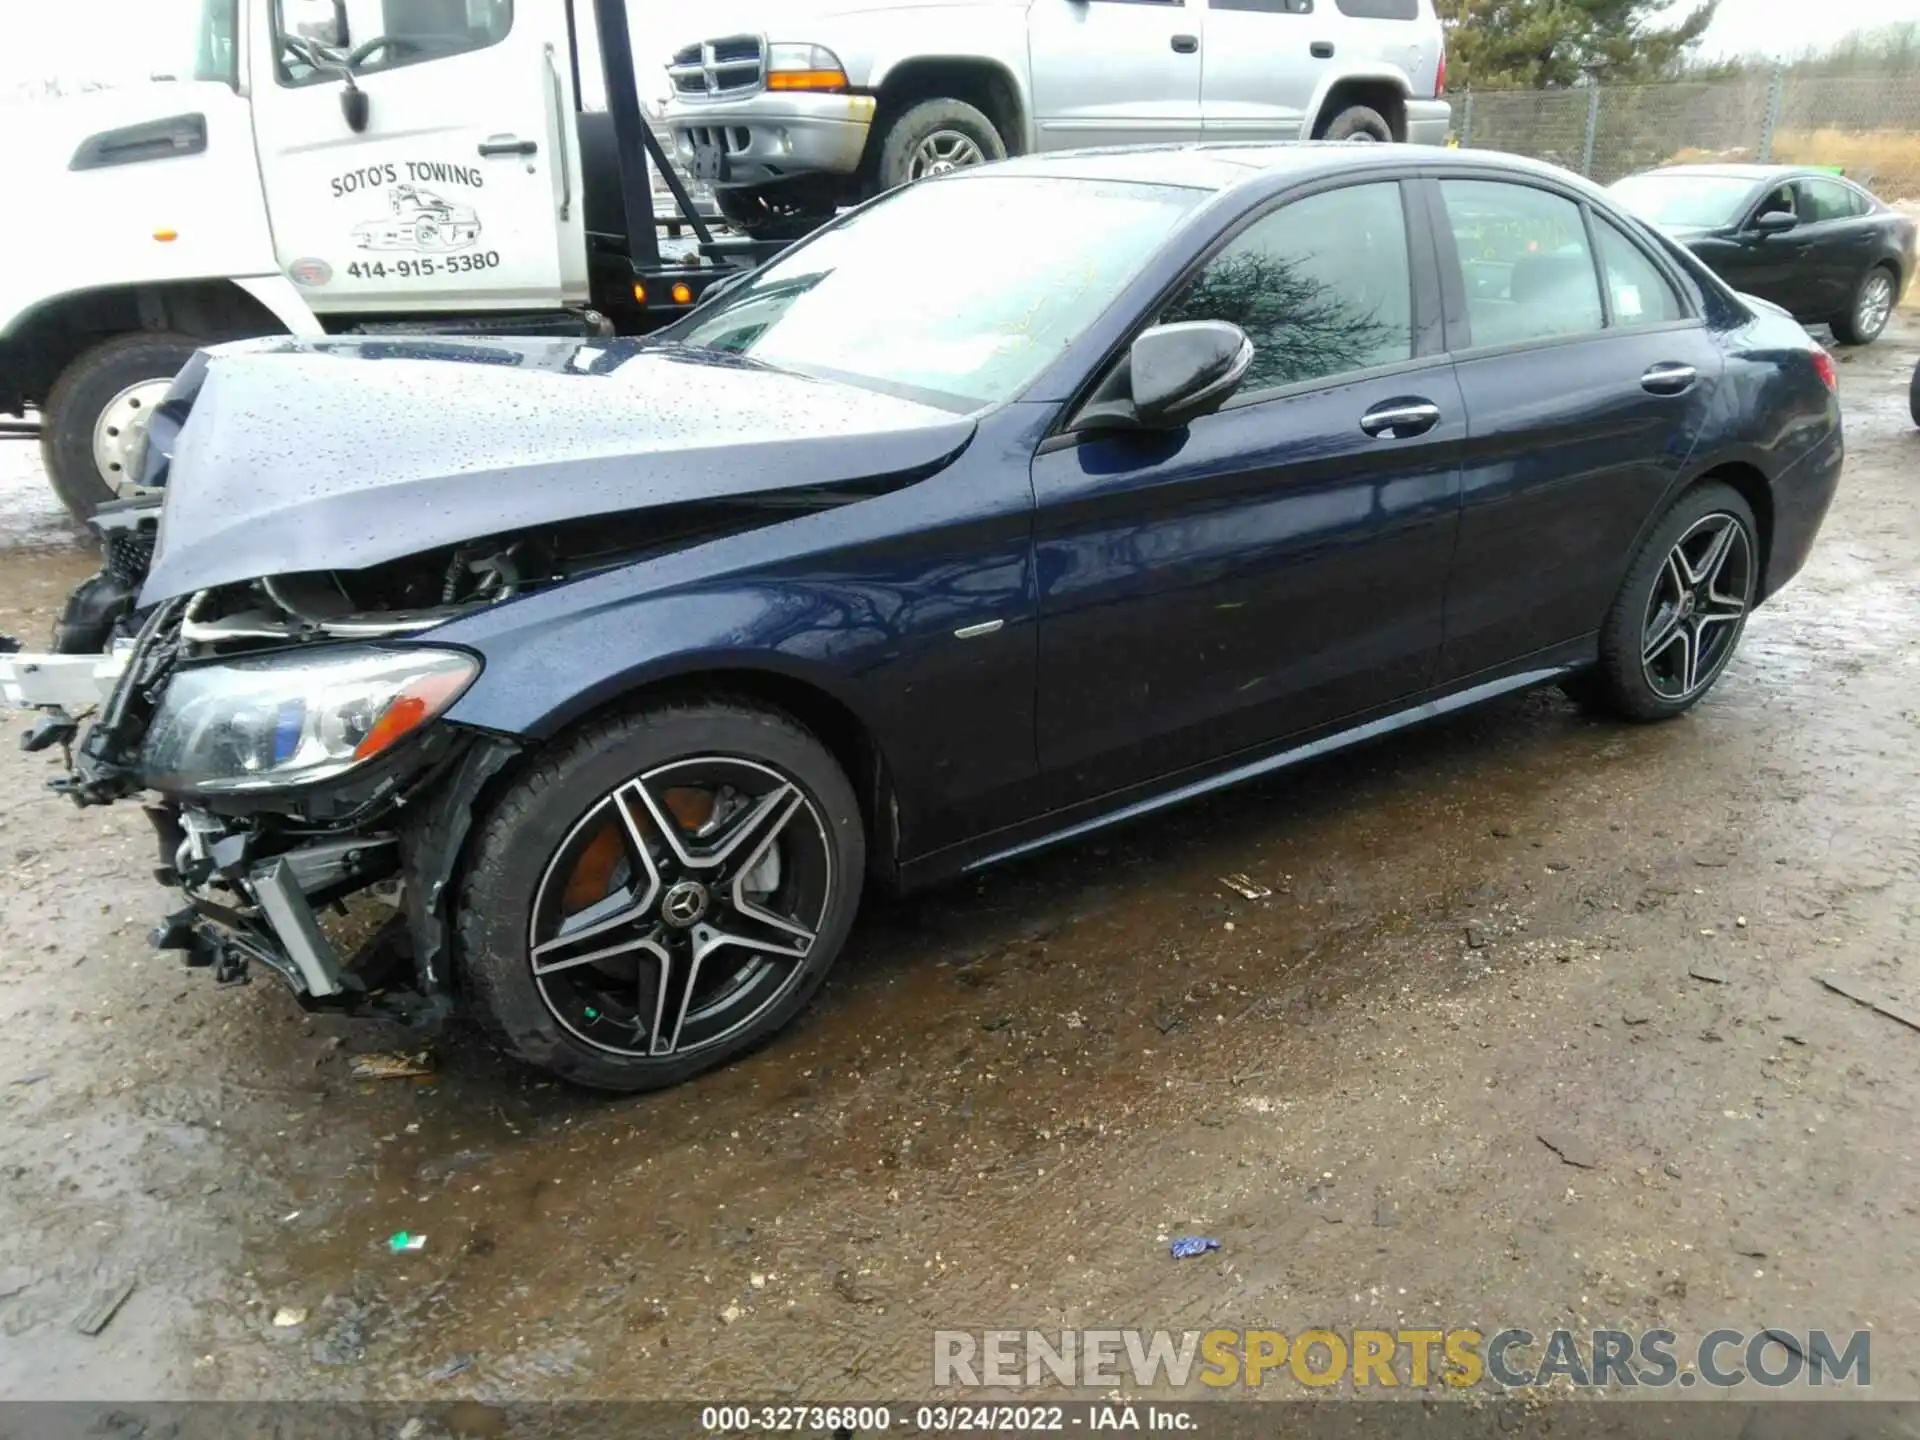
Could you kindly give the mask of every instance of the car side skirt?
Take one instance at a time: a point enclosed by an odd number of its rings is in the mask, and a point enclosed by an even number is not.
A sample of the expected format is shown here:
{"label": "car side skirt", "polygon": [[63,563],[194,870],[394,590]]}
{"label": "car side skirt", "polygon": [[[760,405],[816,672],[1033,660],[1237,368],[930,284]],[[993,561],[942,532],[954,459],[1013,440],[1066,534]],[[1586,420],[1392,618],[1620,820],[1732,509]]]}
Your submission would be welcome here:
{"label": "car side skirt", "polygon": [[1349,748],[1487,701],[1552,682],[1594,664],[1598,655],[1598,634],[1589,634],[1469,678],[1464,684],[1424,693],[1409,704],[1346,723],[1333,730],[1304,740],[1294,737],[1263,753],[1230,757],[1218,768],[1178,773],[1148,785],[1061,810],[904,863],[899,872],[899,889],[910,890],[1007,861]]}

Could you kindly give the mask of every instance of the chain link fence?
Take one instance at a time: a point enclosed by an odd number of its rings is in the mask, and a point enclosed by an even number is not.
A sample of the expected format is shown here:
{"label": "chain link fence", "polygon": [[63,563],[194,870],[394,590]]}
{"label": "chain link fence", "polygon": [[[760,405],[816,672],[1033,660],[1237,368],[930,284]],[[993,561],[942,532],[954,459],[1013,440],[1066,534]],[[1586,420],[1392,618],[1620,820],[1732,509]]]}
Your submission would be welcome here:
{"label": "chain link fence", "polygon": [[1802,164],[1835,167],[1890,202],[1920,202],[1920,73],[1802,75],[1776,70],[1718,80],[1623,86],[1586,86],[1560,90],[1466,92],[1454,99],[1455,139],[1459,145],[1524,154],[1572,169],[1603,183],[1661,164],[1711,161]]}

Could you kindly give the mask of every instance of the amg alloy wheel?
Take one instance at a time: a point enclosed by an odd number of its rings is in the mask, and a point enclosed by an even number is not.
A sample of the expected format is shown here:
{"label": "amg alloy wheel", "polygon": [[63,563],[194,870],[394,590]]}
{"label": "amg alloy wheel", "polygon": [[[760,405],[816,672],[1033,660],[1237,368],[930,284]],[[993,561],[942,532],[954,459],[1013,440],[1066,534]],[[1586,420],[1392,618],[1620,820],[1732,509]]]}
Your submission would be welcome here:
{"label": "amg alloy wheel", "polygon": [[1742,495],[1726,484],[1708,481],[1680,498],[1644,543],[1601,627],[1598,664],[1568,689],[1579,698],[1617,716],[1637,720],[1659,720],[1684,712],[1712,689],[1732,657],[1751,609],[1758,602],[1761,555],[1753,513]]}
{"label": "amg alloy wheel", "polygon": [[481,1021],[522,1058],[585,1085],[638,1091],[671,1084],[738,1054],[776,1031],[805,1004],[834,960],[852,921],[864,872],[864,841],[852,786],[820,742],[787,716],[771,710],[710,702],[656,707],[591,725],[548,753],[502,798],[482,830],[463,886],[459,916],[462,979]]}
{"label": "amg alloy wheel", "polygon": [[536,893],[528,942],[533,981],[556,1020],[583,1042],[616,1055],[674,1056],[718,1043],[764,1014],[798,978],[829,909],[835,880],[832,850],[817,806],[790,780],[762,764],[712,754],[659,767],[619,787],[591,810],[553,855]]}
{"label": "amg alloy wheel", "polygon": [[1753,588],[1753,556],[1747,531],[1738,517],[1722,512],[1701,517],[1673,546],[1650,595],[1643,629],[1642,668],[1650,689],[1670,702],[1684,702],[1710,685],[1730,656],[1748,611]]}

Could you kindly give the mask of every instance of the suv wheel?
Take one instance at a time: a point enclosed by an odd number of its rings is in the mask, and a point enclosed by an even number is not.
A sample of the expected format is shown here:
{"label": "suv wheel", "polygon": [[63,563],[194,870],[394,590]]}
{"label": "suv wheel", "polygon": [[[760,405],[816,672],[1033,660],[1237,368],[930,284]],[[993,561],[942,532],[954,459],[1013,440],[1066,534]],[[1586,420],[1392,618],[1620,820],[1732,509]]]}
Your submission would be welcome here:
{"label": "suv wheel", "polygon": [[1345,141],[1389,143],[1394,139],[1389,124],[1378,111],[1363,105],[1352,105],[1338,112],[1328,123],[1318,138],[1333,141]]}
{"label": "suv wheel", "polygon": [[886,129],[880,146],[876,174],[877,186],[883,191],[917,180],[1006,158],[1007,148],[1003,138],[985,114],[963,101],[935,98],[915,104],[895,117]]}

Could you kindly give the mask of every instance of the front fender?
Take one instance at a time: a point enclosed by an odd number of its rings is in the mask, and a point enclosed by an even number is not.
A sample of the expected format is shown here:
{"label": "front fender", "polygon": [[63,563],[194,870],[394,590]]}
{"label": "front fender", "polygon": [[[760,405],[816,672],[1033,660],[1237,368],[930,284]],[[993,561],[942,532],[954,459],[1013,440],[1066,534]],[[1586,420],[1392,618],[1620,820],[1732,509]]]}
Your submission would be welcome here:
{"label": "front fender", "polygon": [[945,470],[902,489],[791,518],[585,577],[474,613],[418,637],[416,644],[461,646],[481,656],[483,673],[448,713],[447,720],[539,744],[588,716],[662,682],[760,675],[813,689],[856,718],[885,758],[900,800],[902,852],[932,849],[1007,817],[1033,789],[1036,643],[1029,458],[1055,407],[1014,405],[983,424],[979,440]]}

